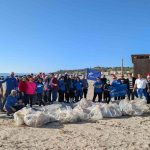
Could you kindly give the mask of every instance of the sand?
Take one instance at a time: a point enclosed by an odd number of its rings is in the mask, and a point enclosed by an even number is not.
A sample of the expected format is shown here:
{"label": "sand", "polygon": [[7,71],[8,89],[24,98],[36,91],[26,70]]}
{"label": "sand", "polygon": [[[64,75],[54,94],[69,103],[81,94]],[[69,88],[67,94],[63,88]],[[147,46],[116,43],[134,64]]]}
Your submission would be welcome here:
{"label": "sand", "polygon": [[[115,119],[104,119],[99,121],[95,123],[86,122],[74,124],[66,124],[54,123],[48,124],[40,128],[32,128],[25,126],[20,127],[16,127],[12,119],[6,118],[2,115],[0,115],[0,150],[52,150],[50,149],[57,150],[150,150],[150,116],[146,115],[141,117],[126,117]],[[92,98],[92,87],[91,85],[89,93],[88,98]]]}

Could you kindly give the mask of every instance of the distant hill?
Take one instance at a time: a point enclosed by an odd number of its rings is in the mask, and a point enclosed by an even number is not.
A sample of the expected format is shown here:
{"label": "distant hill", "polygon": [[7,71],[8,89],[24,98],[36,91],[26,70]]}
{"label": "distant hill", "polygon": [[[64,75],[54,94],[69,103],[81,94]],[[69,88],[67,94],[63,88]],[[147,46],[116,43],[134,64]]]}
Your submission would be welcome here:
{"label": "distant hill", "polygon": [[[121,67],[95,67],[90,69],[93,69],[97,70],[101,72],[106,72],[110,73],[112,71],[116,71],[114,72],[121,71]],[[62,74],[63,74],[67,72],[67,73],[72,74],[85,74],[87,70],[87,68],[83,68],[85,69],[81,69],[69,70],[60,70],[55,73]],[[124,67],[124,72],[133,72],[133,67]]]}

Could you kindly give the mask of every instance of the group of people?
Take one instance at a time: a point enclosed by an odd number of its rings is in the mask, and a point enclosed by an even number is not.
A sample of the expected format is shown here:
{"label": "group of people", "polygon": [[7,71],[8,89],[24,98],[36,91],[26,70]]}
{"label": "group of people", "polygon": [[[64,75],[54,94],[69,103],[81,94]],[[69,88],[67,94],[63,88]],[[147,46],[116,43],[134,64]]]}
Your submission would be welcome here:
{"label": "group of people", "polygon": [[[28,106],[32,107],[34,103],[38,104],[39,106],[44,105],[51,104],[56,101],[69,103],[76,102],[80,101],[83,97],[87,98],[88,89],[89,85],[85,75],[81,78],[77,75],[68,75],[67,73],[63,75],[56,75],[52,73],[47,75],[43,73],[39,73],[38,75],[32,75],[34,74],[29,75],[19,76],[16,77],[14,73],[12,72],[9,77],[5,79],[0,81],[0,87],[1,91],[0,98],[0,106],[1,110],[6,110],[8,114],[15,112],[24,107]],[[95,102],[98,95],[98,102],[104,102],[109,103],[112,98],[110,92],[110,87],[114,87],[121,84],[126,85],[126,89],[129,100],[134,100],[135,96],[141,98],[145,97],[148,103],[150,103],[150,75],[145,80],[139,73],[137,79],[133,77],[132,78],[132,74],[128,74],[128,78],[126,79],[122,75],[119,79],[113,74],[113,79],[111,83],[104,75],[103,78],[98,77],[93,85],[94,87],[93,102]],[[1,100],[3,95],[3,91],[2,84],[6,82],[6,87],[3,101]],[[126,94],[125,95],[119,96],[114,97],[115,100],[120,100],[125,98]]]}
{"label": "group of people", "polygon": [[[131,73],[129,73],[127,77],[128,78],[124,78],[124,75],[122,75],[119,77],[112,75],[112,80],[111,84],[110,81],[104,77],[102,78],[97,78],[96,82],[94,84],[94,94],[93,101],[94,103],[96,98],[98,95],[98,102],[102,102],[103,101],[109,103],[112,98],[114,98],[114,100],[121,100],[125,99],[126,95],[129,100],[134,100],[135,98],[136,97],[144,100],[148,103],[150,103],[150,75],[147,76],[147,79],[144,79],[140,73],[139,75],[138,73],[137,78],[133,77]],[[120,88],[121,86],[119,85],[124,85],[124,92],[121,91],[121,89],[114,91],[117,92],[112,95],[110,94],[113,93],[113,89],[117,88],[118,87]]]}
{"label": "group of people", "polygon": [[[82,99],[82,97],[86,98],[87,96],[88,88],[88,84],[87,80],[84,75],[83,79],[80,79],[79,76],[69,75],[68,74],[62,75],[56,75],[52,73],[48,75],[41,73],[37,75],[33,75],[33,74],[29,75],[19,76],[16,77],[14,73],[12,72],[9,77],[5,79],[0,81],[1,93],[1,100],[2,98],[3,93],[2,84],[4,83],[6,84],[6,88],[3,102],[1,102],[1,111],[4,108],[7,112],[11,113],[21,108],[21,107],[28,106],[33,107],[31,106],[35,103],[39,105],[39,106],[43,105],[44,106],[47,104],[51,104],[56,101],[60,102],[64,102],[68,103],[73,102],[77,102]],[[19,104],[15,102],[18,102],[19,99]]]}

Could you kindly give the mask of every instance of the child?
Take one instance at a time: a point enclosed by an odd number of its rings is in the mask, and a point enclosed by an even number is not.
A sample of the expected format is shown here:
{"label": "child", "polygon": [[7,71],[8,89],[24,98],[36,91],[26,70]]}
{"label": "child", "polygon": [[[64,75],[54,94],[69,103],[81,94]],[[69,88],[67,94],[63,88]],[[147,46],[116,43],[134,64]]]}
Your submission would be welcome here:
{"label": "child", "polygon": [[98,102],[101,102],[102,100],[102,87],[103,85],[100,78],[97,78],[97,81],[95,82],[93,86],[94,86],[94,93],[93,102],[95,102],[95,100],[98,94]]}
{"label": "child", "polygon": [[44,107],[45,105],[42,99],[43,99],[43,93],[44,85],[41,78],[39,78],[36,85],[37,87],[36,91],[37,93],[37,97],[39,104],[39,106],[43,105]]}

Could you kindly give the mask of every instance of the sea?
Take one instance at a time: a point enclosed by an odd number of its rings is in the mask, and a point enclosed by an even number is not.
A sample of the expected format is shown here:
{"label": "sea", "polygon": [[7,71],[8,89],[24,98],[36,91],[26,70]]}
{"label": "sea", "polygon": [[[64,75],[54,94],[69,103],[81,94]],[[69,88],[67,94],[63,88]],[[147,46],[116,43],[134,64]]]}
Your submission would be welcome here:
{"label": "sea", "polygon": [[[0,73],[0,77],[5,78],[9,76],[11,74],[9,73]],[[27,75],[27,73],[15,73],[15,76],[20,76]]]}

